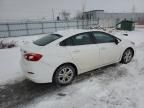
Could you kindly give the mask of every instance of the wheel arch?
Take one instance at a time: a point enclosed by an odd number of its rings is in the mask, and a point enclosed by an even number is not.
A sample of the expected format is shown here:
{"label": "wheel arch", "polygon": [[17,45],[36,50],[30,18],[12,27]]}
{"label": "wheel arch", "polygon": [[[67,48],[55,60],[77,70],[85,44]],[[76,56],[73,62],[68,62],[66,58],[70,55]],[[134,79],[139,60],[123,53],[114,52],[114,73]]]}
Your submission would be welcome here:
{"label": "wheel arch", "polygon": [[128,49],[131,49],[133,53],[133,57],[135,53],[133,48],[131,47],[129,47],[125,49],[123,53]]}
{"label": "wheel arch", "polygon": [[122,53],[121,57],[120,62],[122,62],[123,55],[124,53],[127,49],[131,49],[133,53],[133,57],[135,53],[135,52],[133,48],[131,47],[129,47],[125,49]]}
{"label": "wheel arch", "polygon": [[56,73],[56,72],[61,66],[66,65],[72,65],[70,66],[74,67],[76,73],[75,73],[77,77],[78,73],[78,69],[76,65],[73,63],[67,62],[65,63],[64,63],[58,66],[55,70],[52,77],[52,81],[54,81],[54,77]]}

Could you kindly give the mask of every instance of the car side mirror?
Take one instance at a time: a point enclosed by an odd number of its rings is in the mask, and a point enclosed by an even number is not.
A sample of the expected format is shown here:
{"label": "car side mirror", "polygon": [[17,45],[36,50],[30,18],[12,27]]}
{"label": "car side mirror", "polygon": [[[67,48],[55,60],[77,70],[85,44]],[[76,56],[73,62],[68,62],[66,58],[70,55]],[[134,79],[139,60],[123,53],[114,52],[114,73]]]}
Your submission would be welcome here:
{"label": "car side mirror", "polygon": [[119,44],[119,40],[115,38],[115,44],[118,45]]}
{"label": "car side mirror", "polygon": [[124,36],[128,36],[128,34],[123,34]]}

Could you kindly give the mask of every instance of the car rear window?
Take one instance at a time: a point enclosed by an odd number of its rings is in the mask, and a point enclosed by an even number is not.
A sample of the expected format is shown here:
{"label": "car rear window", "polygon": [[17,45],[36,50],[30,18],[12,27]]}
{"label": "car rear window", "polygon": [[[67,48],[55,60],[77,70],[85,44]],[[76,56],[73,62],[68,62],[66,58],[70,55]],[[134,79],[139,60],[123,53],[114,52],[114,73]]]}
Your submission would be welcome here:
{"label": "car rear window", "polygon": [[56,34],[51,34],[46,36],[45,36],[33,42],[35,44],[39,46],[44,46],[60,38],[61,37],[63,36]]}

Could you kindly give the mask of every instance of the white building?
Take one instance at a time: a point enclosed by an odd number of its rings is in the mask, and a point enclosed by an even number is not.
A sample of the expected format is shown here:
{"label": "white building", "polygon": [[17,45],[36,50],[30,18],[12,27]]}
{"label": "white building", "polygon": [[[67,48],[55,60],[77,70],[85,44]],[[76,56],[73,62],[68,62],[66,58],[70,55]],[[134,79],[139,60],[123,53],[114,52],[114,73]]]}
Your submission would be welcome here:
{"label": "white building", "polygon": [[144,13],[137,13],[139,12],[131,13],[107,13],[103,11],[105,10],[91,10],[93,11],[88,11],[83,13],[83,18],[86,19],[93,19],[108,20],[113,20],[117,22],[118,22],[125,19],[134,21],[139,22],[140,21],[144,21]]}

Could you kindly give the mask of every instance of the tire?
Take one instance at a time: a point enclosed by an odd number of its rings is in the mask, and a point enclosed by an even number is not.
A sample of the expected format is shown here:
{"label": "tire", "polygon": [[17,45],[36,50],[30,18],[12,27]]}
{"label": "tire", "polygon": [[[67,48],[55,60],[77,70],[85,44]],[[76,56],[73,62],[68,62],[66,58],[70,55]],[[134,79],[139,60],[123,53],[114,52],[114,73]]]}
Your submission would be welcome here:
{"label": "tire", "polygon": [[76,71],[74,67],[70,65],[63,65],[59,67],[56,71],[53,77],[53,82],[57,84],[58,85],[66,85],[71,84],[75,77],[76,73]]}
{"label": "tire", "polygon": [[131,49],[129,48],[125,50],[122,57],[121,63],[125,64],[129,63],[132,59],[134,55],[134,51]]}

